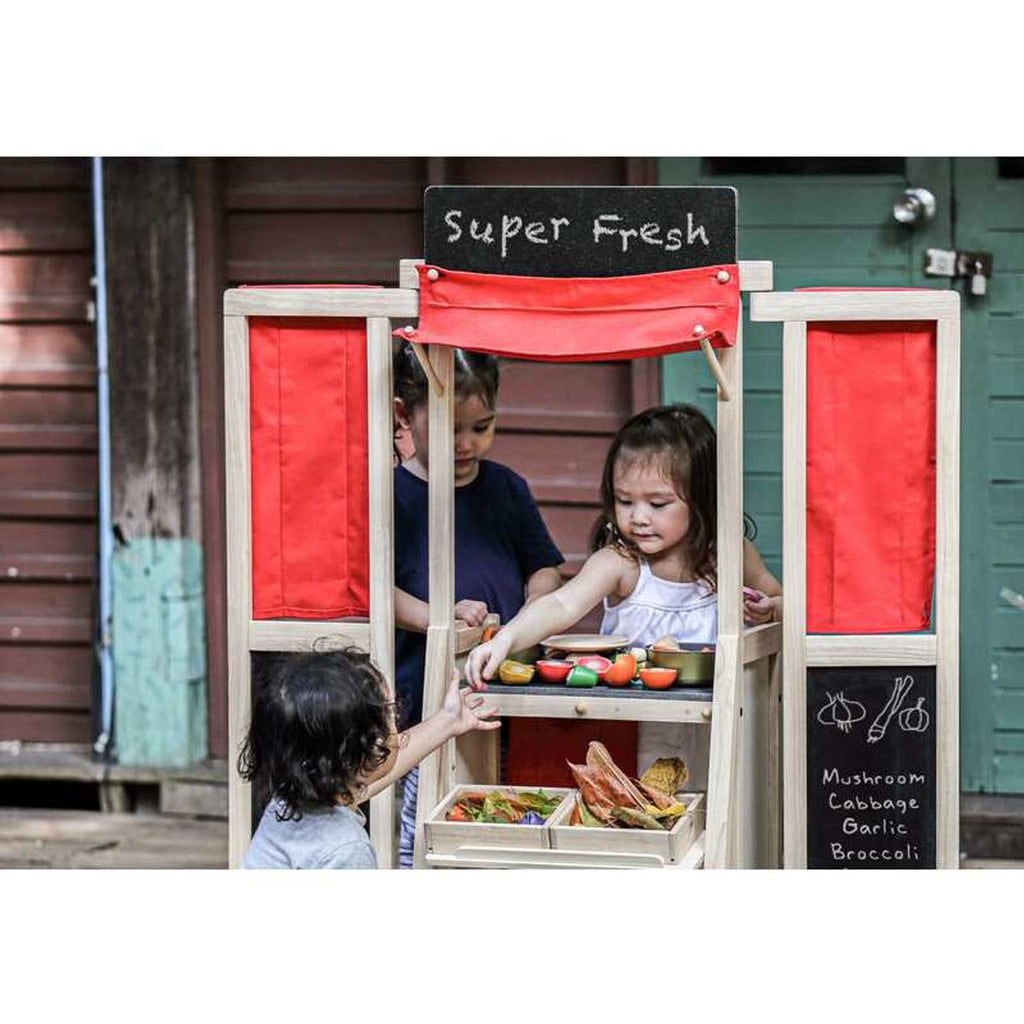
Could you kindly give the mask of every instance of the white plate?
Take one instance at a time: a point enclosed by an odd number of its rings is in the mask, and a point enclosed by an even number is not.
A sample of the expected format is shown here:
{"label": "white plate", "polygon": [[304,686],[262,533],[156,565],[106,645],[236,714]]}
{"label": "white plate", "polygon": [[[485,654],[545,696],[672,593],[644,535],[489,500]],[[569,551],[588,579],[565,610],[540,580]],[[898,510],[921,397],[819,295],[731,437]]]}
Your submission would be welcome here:
{"label": "white plate", "polygon": [[612,635],[588,634],[564,634],[549,637],[541,641],[542,646],[564,651],[586,653],[593,653],[613,650],[624,647],[630,642],[628,637]]}

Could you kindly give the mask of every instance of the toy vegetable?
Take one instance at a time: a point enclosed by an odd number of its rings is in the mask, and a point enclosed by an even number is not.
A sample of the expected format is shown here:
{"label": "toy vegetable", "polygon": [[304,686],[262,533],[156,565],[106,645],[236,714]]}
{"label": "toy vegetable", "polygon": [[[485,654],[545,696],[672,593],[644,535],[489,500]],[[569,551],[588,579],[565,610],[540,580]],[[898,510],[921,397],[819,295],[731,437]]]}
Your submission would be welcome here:
{"label": "toy vegetable", "polygon": [[605,673],[612,667],[612,663],[609,659],[599,655],[586,655],[588,656],[579,657],[576,662],[577,665],[591,670],[595,672],[599,680],[603,680]]}
{"label": "toy vegetable", "polygon": [[[686,811],[686,807],[656,785],[629,779],[618,767],[603,744],[593,740],[588,746],[585,765],[568,764],[580,791],[569,824],[593,827],[640,828],[655,831],[670,830]],[[685,766],[680,762],[657,762],[664,769],[651,776],[661,784],[673,784],[685,775]]]}
{"label": "toy vegetable", "polygon": [[653,689],[669,689],[675,681],[678,674],[675,668],[643,668],[639,674],[641,681],[646,688]]}
{"label": "toy vegetable", "polygon": [[636,660],[632,654],[619,654],[614,662],[604,673],[603,682],[609,686],[622,686],[628,684],[636,674]]}
{"label": "toy vegetable", "polygon": [[542,824],[553,813],[561,799],[557,797],[550,797],[542,791],[520,791],[510,795],[497,790],[486,793],[470,794],[459,799],[446,815],[448,821],[508,824]]}
{"label": "toy vegetable", "polygon": [[499,678],[502,683],[517,685],[529,683],[534,676],[534,667],[511,660],[504,660],[499,667]]}
{"label": "toy vegetable", "polygon": [[597,685],[598,679],[597,673],[593,670],[577,664],[571,671],[566,679],[566,685],[573,687],[593,687]]}

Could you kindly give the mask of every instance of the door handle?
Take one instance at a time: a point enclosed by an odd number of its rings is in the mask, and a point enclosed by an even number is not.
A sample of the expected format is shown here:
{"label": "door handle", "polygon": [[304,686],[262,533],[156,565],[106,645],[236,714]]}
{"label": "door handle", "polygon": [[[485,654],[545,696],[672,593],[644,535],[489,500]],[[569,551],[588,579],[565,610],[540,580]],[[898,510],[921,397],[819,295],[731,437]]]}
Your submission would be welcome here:
{"label": "door handle", "polygon": [[922,226],[933,218],[936,208],[936,201],[934,196],[929,190],[922,188],[907,188],[894,202],[892,212],[893,217],[898,223],[910,226]]}

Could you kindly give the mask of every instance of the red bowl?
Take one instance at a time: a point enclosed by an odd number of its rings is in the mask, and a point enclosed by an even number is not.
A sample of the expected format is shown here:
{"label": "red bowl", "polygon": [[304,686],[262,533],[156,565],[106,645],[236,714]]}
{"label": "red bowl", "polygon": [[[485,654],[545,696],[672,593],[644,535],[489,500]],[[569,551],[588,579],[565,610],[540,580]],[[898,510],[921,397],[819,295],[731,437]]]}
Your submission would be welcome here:
{"label": "red bowl", "polygon": [[539,660],[535,662],[536,673],[540,680],[547,683],[563,683],[574,666],[571,662],[562,660]]}
{"label": "red bowl", "polygon": [[640,671],[639,676],[642,683],[646,688],[661,690],[670,688],[676,680],[678,674],[676,669],[666,668],[647,668]]}

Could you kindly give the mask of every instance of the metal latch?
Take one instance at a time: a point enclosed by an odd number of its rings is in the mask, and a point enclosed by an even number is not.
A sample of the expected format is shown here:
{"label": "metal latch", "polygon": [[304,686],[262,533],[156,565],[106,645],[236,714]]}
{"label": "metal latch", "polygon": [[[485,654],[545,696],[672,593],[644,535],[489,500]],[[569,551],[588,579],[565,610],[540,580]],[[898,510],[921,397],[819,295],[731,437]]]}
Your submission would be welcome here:
{"label": "metal latch", "polygon": [[924,270],[925,276],[941,276],[969,278],[971,295],[984,296],[987,290],[987,280],[993,273],[993,258],[991,253],[979,251],[960,251],[936,249],[927,249],[925,253],[926,259]]}

